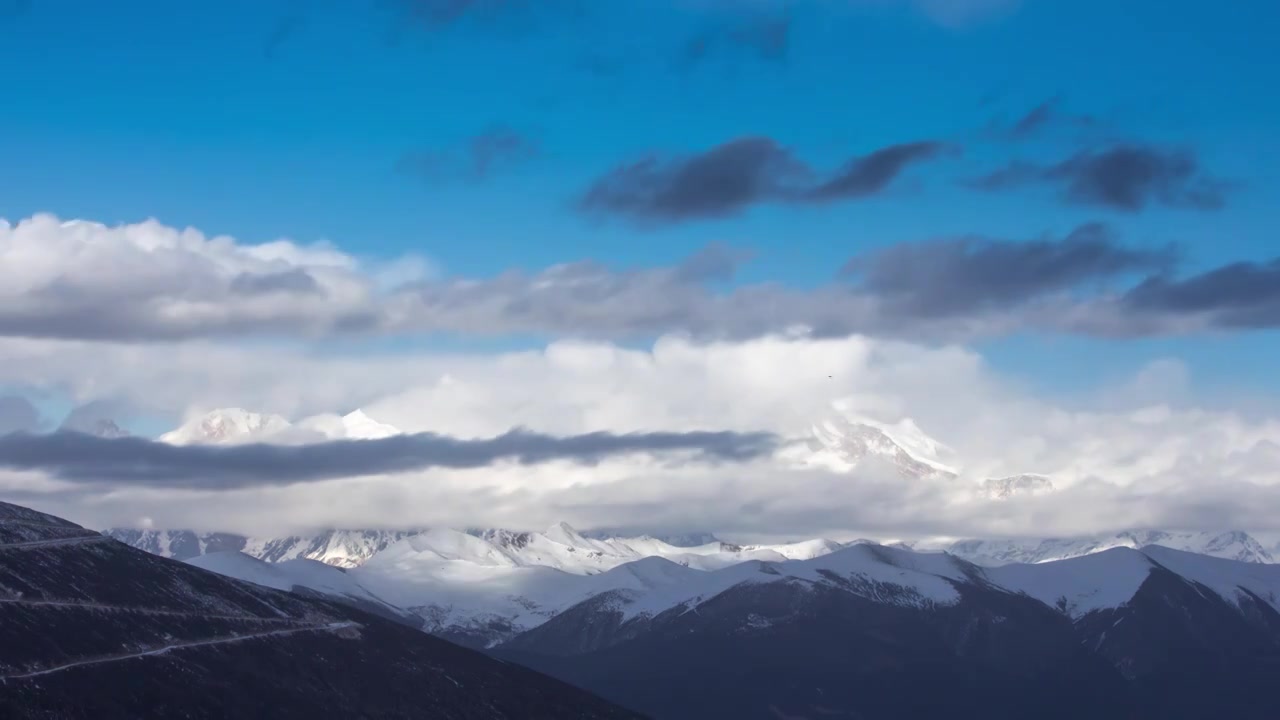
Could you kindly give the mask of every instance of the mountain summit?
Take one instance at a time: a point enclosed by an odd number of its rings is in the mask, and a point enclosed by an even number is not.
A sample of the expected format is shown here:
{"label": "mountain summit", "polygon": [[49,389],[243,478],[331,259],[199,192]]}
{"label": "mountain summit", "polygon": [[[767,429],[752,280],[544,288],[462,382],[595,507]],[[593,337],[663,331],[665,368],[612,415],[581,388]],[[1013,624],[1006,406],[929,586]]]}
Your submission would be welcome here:
{"label": "mountain summit", "polygon": [[232,444],[240,442],[261,440],[271,435],[289,429],[290,423],[279,415],[252,412],[239,408],[225,408],[211,411],[199,417],[190,420],[178,428],[160,436],[159,441],[176,445],[199,444]]}

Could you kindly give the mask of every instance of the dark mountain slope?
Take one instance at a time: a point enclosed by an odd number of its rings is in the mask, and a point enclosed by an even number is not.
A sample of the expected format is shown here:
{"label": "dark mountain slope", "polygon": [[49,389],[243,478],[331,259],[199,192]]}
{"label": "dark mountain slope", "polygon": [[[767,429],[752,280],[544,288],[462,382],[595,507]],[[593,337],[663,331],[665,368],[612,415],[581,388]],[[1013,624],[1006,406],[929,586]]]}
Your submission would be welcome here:
{"label": "dark mountain slope", "polygon": [[62,520],[0,502],[0,718],[24,718],[625,718],[638,717],[567,685],[346,606],[244,583],[140,551]]}
{"label": "dark mountain slope", "polygon": [[704,717],[890,720],[948,718],[1186,720],[1221,717],[1237,720],[1273,720],[1280,668],[1280,568],[1190,554],[1164,548],[1117,549],[1079,559],[985,570],[955,558],[857,545],[814,560],[673,575],[679,582],[598,595],[502,645],[496,652],[666,720]]}
{"label": "dark mountain slope", "polygon": [[[856,718],[867,720],[883,718],[1090,719],[1129,718],[1124,679],[1108,664],[1079,645],[1068,621],[1033,600],[972,585],[957,606],[924,610],[869,600],[834,586],[784,581],[735,587],[698,605],[694,611],[679,607],[632,628],[586,606],[576,618],[571,611],[509,643],[498,652],[660,718]],[[594,648],[583,648],[577,627],[611,627],[614,634],[597,632]]]}
{"label": "dark mountain slope", "polygon": [[[1123,607],[1088,614],[1076,624],[1082,643],[1110,660],[1129,680],[1152,718],[1205,718],[1209,717],[1262,718],[1278,716],[1273,706],[1276,686],[1280,686],[1280,616],[1270,604],[1243,589],[1238,605],[1193,579],[1185,578],[1159,563],[1161,556],[1187,555],[1173,550],[1151,549],[1156,566],[1131,600]],[[1231,562],[1198,557],[1197,562]]]}

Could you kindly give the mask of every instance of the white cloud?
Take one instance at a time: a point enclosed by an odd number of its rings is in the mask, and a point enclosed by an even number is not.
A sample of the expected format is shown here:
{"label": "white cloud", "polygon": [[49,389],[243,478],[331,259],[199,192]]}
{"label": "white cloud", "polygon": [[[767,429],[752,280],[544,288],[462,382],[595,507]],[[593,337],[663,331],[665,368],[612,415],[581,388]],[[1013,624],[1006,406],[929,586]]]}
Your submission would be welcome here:
{"label": "white cloud", "polygon": [[[768,338],[748,342],[701,344],[668,336],[644,351],[596,343],[556,342],[541,350],[490,354],[425,353],[349,357],[278,347],[239,348],[198,343],[141,346],[0,340],[0,383],[20,381],[69,392],[79,403],[106,396],[177,415],[191,408],[242,406],[295,418],[363,406],[373,419],[402,427],[464,437],[490,437],[518,425],[560,436],[595,431],[743,430],[800,436],[837,401],[888,421],[910,416],[928,433],[953,448],[966,480],[912,483],[872,470],[852,476],[773,461],[699,468],[627,457],[588,467],[567,464],[433,471],[395,476],[215,493],[119,488],[95,494],[57,482],[30,489],[30,501],[93,524],[131,523],[146,515],[158,526],[192,525],[263,532],[308,525],[493,525],[535,528],[562,519],[585,528],[607,526],[678,530],[705,529],[737,534],[916,536],[920,535],[1057,534],[1151,526],[1280,530],[1280,522],[1264,510],[1280,499],[1280,422],[1150,400],[1160,388],[1187,383],[1184,370],[1164,363],[1138,373],[1141,404],[1096,403],[1093,407],[1064,408],[999,377],[970,349],[905,344],[861,337],[826,341]],[[1060,493],[1000,503],[980,501],[971,490],[980,478],[1024,472],[1051,473]]]}
{"label": "white cloud", "polygon": [[1094,336],[1198,332],[1212,325],[1212,316],[1135,308],[1113,293],[1071,291],[1086,283],[1149,268],[1164,256],[1125,249],[1099,225],[1084,226],[1065,236],[1032,242],[979,238],[926,240],[860,255],[843,276],[833,266],[830,282],[803,290],[769,282],[719,289],[715,282],[731,281],[749,254],[714,244],[671,266],[636,269],[613,268],[586,258],[533,271],[507,270],[487,278],[443,277],[427,260],[414,256],[364,262],[334,247],[281,240],[255,245],[150,221],[116,226],[37,215],[12,226],[0,220],[0,336],[139,342],[191,339],[360,337],[367,335],[417,337],[438,333],[495,337],[522,335],[632,340],[684,332],[702,338],[743,339],[796,330],[821,338],[862,334],[909,339],[962,340],[1035,328]]}
{"label": "white cloud", "polygon": [[281,331],[302,335],[328,331],[335,327],[376,324],[370,279],[354,258],[326,245],[303,246],[284,240],[249,246],[224,236],[208,237],[193,229],[178,230],[153,220],[113,227],[86,221],[63,221],[51,215],[37,215],[13,225],[0,221],[0,331],[5,335],[111,339],[149,339]]}

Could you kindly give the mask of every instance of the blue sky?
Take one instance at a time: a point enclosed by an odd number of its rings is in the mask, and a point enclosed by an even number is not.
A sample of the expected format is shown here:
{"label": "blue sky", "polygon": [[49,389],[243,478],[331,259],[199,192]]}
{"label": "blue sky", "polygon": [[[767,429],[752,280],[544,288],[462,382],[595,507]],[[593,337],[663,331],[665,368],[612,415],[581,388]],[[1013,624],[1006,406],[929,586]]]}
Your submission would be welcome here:
{"label": "blue sky", "polygon": [[[757,2],[760,11],[713,2],[590,2],[580,14],[553,0],[433,28],[404,18],[405,3],[272,0],[190,4],[142,0],[113,3],[29,0],[0,18],[0,158],[0,216],[14,221],[40,211],[112,224],[153,218],[254,244],[285,236],[304,243],[325,239],[361,257],[389,258],[409,253],[430,258],[446,276],[482,277],[587,258],[619,267],[672,265],[712,240],[750,248],[756,257],[736,277],[739,283],[774,282],[801,288],[827,283],[851,256],[903,242],[970,234],[1013,240],[1064,234],[1085,221],[1105,221],[1131,247],[1182,246],[1187,273],[1239,260],[1264,261],[1276,255],[1275,210],[1280,190],[1280,95],[1273,91],[1280,6],[1259,0],[1217,5],[1194,1],[1027,0],[957,27],[931,18],[909,2],[795,2],[781,61],[723,39],[754,17],[776,17],[782,3]],[[964,150],[864,201],[809,207],[764,204],[735,216],[640,229],[622,219],[585,217],[572,203],[607,170],[650,152],[693,154],[743,135],[768,135],[823,172],[846,160],[900,142],[937,138]],[[1152,205],[1137,212],[1064,204],[1044,188],[981,194],[956,183],[1020,158],[1049,164],[1087,143],[1114,138],[1192,148],[1205,170],[1234,184],[1224,208],[1212,212]],[[1181,357],[1207,387],[1277,388],[1267,358],[1280,348],[1269,330],[1154,340],[1060,338],[1027,331],[977,343],[995,367],[1061,392],[1132,370],[1157,357]],[[399,168],[415,152],[463,157],[468,139],[500,124],[537,143],[537,156],[474,179],[450,165],[428,178]],[[1012,122],[1053,97],[1064,116],[1090,115],[1093,127],[1058,126],[1026,143],[991,138],[992,122]],[[693,67],[679,67],[692,38],[706,35],[714,42]]]}

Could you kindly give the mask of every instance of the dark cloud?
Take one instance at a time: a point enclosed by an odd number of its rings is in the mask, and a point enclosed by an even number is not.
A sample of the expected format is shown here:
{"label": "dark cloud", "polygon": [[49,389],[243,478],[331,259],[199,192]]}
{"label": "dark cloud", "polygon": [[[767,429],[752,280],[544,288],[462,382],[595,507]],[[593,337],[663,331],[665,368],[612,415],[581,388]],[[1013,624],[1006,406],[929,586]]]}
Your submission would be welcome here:
{"label": "dark cloud", "polygon": [[752,206],[768,202],[785,203],[827,202],[865,197],[884,191],[909,165],[938,156],[944,145],[930,141],[893,145],[851,160],[830,178],[814,182],[815,172],[785,147],[770,138],[756,136],[736,139],[695,155],[670,160],[652,156],[615,168],[594,182],[580,199],[579,207],[587,213],[623,216],[643,224],[671,223],[699,219],[732,217]]}
{"label": "dark cloud", "polygon": [[1214,325],[1225,327],[1264,328],[1280,327],[1280,257],[1264,263],[1237,262],[1183,279],[1174,279],[1166,275],[1150,277],[1126,293],[1123,301],[1129,308],[1141,312],[1181,315],[1206,315]]}
{"label": "dark cloud", "polygon": [[304,269],[297,268],[289,270],[272,273],[241,273],[234,277],[229,286],[232,293],[247,295],[255,295],[275,293],[310,294],[323,294],[323,290],[314,277]]}
{"label": "dark cloud", "polygon": [[1011,122],[998,118],[991,121],[989,128],[990,133],[997,138],[1016,141],[1025,140],[1042,134],[1057,127],[1070,127],[1085,128],[1097,126],[1099,121],[1093,116],[1068,112],[1062,97],[1053,97],[1032,108]]}
{"label": "dark cloud", "polygon": [[398,169],[427,180],[437,180],[458,177],[480,180],[490,177],[495,171],[516,166],[537,158],[541,152],[541,146],[536,138],[499,123],[490,127],[467,140],[463,147],[450,149],[439,149],[409,152],[402,156],[397,165]]}
{"label": "dark cloud", "polygon": [[316,336],[334,333],[362,333],[375,330],[381,325],[382,313],[375,309],[330,312],[327,308],[289,307],[271,311],[236,313],[229,308],[221,307],[204,314],[175,315],[163,312],[158,306],[176,300],[158,293],[151,300],[157,301],[150,306],[143,297],[136,302],[119,306],[93,302],[91,298],[68,299],[54,304],[30,303],[0,310],[0,336],[53,339],[119,342],[160,342],[192,339],[267,336]]}
{"label": "dark cloud", "polygon": [[262,486],[279,486],[347,477],[397,473],[435,468],[469,469],[483,467],[504,461],[533,464],[559,460],[593,464],[613,456],[641,453],[657,454],[691,452],[702,462],[744,462],[769,455],[779,443],[776,437],[765,433],[704,432],[616,434],[601,432],[565,437],[555,437],[514,429],[504,435],[482,440],[457,439],[428,433],[371,440],[341,440],[302,445],[175,446],[139,438],[104,438],[77,432],[62,432],[40,435],[19,432],[0,437],[0,465],[18,470],[39,471],[76,483],[199,489],[231,489]]}
{"label": "dark cloud", "polygon": [[935,158],[949,147],[945,144],[934,141],[923,141],[890,146],[876,151],[865,156],[853,159],[834,177],[809,190],[806,195],[815,201],[828,201],[863,197],[884,191],[890,183],[898,177],[908,165]]}
{"label": "dark cloud", "polygon": [[0,435],[18,432],[35,432],[41,427],[41,415],[37,408],[25,397],[14,395],[0,396]]}
{"label": "dark cloud", "polygon": [[1168,270],[1175,258],[1172,248],[1147,250],[1122,247],[1104,225],[1086,224],[1060,239],[1009,241],[974,237],[895,245],[852,260],[845,271],[859,281],[859,288],[886,303],[886,312],[913,316],[938,317],[1014,307],[1040,296],[1069,289],[1094,281],[1129,274]]}
{"label": "dark cloud", "polygon": [[1064,199],[1072,203],[1101,206],[1131,212],[1140,211],[1152,204],[1201,210],[1215,210],[1225,205],[1229,184],[1204,173],[1195,154],[1187,150],[1170,149],[1134,144],[1120,144],[1097,150],[1086,150],[1053,165],[1018,162],[969,182],[971,186],[982,190],[995,191],[1034,185],[1047,185],[1059,188]]}
{"label": "dark cloud", "polygon": [[768,137],[746,137],[731,141],[698,155],[674,161],[666,161],[650,157],[618,167],[593,183],[581,200],[583,210],[630,216],[637,219],[670,222],[700,218],[733,216],[751,205],[792,195],[797,181],[808,174],[807,168],[793,157],[790,151]]}

